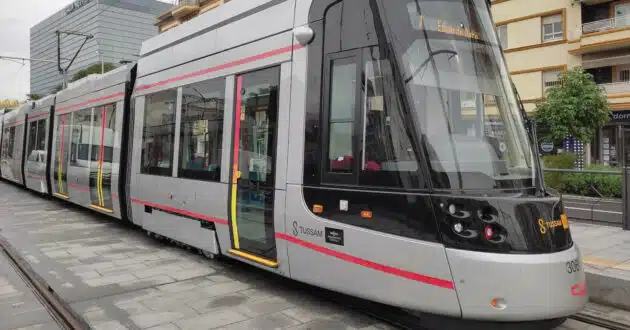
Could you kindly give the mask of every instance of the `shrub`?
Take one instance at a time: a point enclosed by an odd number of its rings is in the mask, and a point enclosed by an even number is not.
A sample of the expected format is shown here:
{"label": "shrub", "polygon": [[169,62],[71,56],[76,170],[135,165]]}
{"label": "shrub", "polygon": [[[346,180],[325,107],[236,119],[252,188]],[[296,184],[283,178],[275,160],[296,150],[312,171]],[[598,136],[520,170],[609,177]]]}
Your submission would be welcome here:
{"label": "shrub", "polygon": [[[576,155],[569,153],[565,154],[550,156],[545,156],[542,158],[545,168],[556,169],[573,169],[576,159]],[[545,172],[544,177],[546,186],[550,187],[564,193],[565,186],[564,177],[567,174],[558,172]]]}
{"label": "shrub", "polygon": [[[591,165],[586,167],[586,170],[607,171],[616,171],[620,173],[618,174],[569,173],[546,172],[545,177],[545,183],[547,187],[555,189],[563,193],[594,197],[601,197],[600,194],[605,197],[612,198],[621,198],[622,190],[622,182],[621,169],[611,167],[604,165]],[[560,165],[565,164],[570,160],[566,159],[563,161],[558,161]],[[561,167],[552,167],[547,164],[547,168],[563,168]]]}

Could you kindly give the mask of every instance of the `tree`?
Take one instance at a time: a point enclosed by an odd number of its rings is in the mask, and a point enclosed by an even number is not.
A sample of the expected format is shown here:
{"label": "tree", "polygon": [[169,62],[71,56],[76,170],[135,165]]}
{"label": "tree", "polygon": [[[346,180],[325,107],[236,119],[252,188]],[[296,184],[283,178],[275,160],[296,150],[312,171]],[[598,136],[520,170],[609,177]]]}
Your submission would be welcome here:
{"label": "tree", "polygon": [[38,94],[26,94],[26,95],[28,99],[29,100],[33,101],[41,99],[41,96]]}
{"label": "tree", "polygon": [[611,109],[605,93],[594,81],[592,75],[586,72],[581,68],[576,68],[561,73],[559,77],[559,84],[550,88],[547,92],[545,101],[536,105],[536,121],[546,132],[543,137],[558,143],[568,136],[572,136],[584,143],[592,141],[598,129],[610,121]]}
{"label": "tree", "polygon": [[[74,74],[71,80],[71,82],[73,82],[83,78],[91,74],[101,74],[102,70],[101,63],[92,65],[85,69],[79,71]],[[105,73],[112,70],[116,68],[115,67],[114,64],[110,63],[104,63],[103,68]]]}

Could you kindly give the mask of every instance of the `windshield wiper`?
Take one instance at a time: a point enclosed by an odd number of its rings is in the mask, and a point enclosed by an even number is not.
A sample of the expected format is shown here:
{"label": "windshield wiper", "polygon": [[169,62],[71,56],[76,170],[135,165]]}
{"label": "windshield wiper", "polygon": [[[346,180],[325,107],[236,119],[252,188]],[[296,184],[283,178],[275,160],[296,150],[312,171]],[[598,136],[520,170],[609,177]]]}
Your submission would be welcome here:
{"label": "windshield wiper", "polygon": [[544,181],[543,171],[541,165],[540,158],[538,150],[538,146],[536,130],[534,121],[529,118],[523,104],[518,91],[516,87],[511,78],[510,79],[510,83],[515,95],[518,108],[519,106],[520,113],[525,124],[528,129],[528,136],[530,140],[532,150],[535,162],[534,166],[536,166],[536,187],[542,198],[547,195],[545,190]]}

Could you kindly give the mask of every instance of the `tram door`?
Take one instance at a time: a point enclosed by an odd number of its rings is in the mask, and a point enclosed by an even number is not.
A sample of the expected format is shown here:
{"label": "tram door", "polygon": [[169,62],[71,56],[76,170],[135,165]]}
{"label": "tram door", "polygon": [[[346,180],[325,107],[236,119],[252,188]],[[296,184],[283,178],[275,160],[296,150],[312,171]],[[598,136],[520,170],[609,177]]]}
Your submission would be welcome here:
{"label": "tram door", "polygon": [[71,123],[71,114],[61,114],[57,119],[57,127],[55,141],[55,152],[53,156],[54,160],[54,194],[59,197],[65,198],[69,198],[67,176],[68,165],[68,160],[70,152],[68,148],[69,147]]}
{"label": "tram door", "polygon": [[111,191],[112,173],[112,159],[113,155],[115,114],[116,109],[115,104],[111,104],[95,108],[94,113],[94,120],[92,126],[92,143],[89,184],[92,207],[107,212],[112,212],[112,195]]}
{"label": "tram door", "polygon": [[274,224],[274,215],[275,161],[277,141],[277,122],[280,67],[274,67],[241,75],[236,78],[234,129],[232,159],[231,195],[230,200],[230,222],[232,245],[232,253],[271,267],[277,266]]}

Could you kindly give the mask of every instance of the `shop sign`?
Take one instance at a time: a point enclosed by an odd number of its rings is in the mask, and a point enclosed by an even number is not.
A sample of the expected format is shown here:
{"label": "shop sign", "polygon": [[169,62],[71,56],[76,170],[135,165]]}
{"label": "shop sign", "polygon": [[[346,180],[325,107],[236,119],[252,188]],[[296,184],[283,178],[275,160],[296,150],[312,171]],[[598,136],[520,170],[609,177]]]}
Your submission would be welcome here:
{"label": "shop sign", "polygon": [[612,112],[611,117],[612,122],[630,121],[630,110],[624,110],[622,111],[616,111]]}
{"label": "shop sign", "polygon": [[65,11],[67,15],[73,12],[91,2],[91,0],[77,0],[68,6]]}
{"label": "shop sign", "polygon": [[21,102],[17,100],[12,100],[7,99],[3,100],[0,100],[0,108],[11,108],[19,106]]}
{"label": "shop sign", "polygon": [[554,146],[553,142],[546,141],[542,141],[540,145],[542,151],[545,152],[549,152],[553,151]]}

